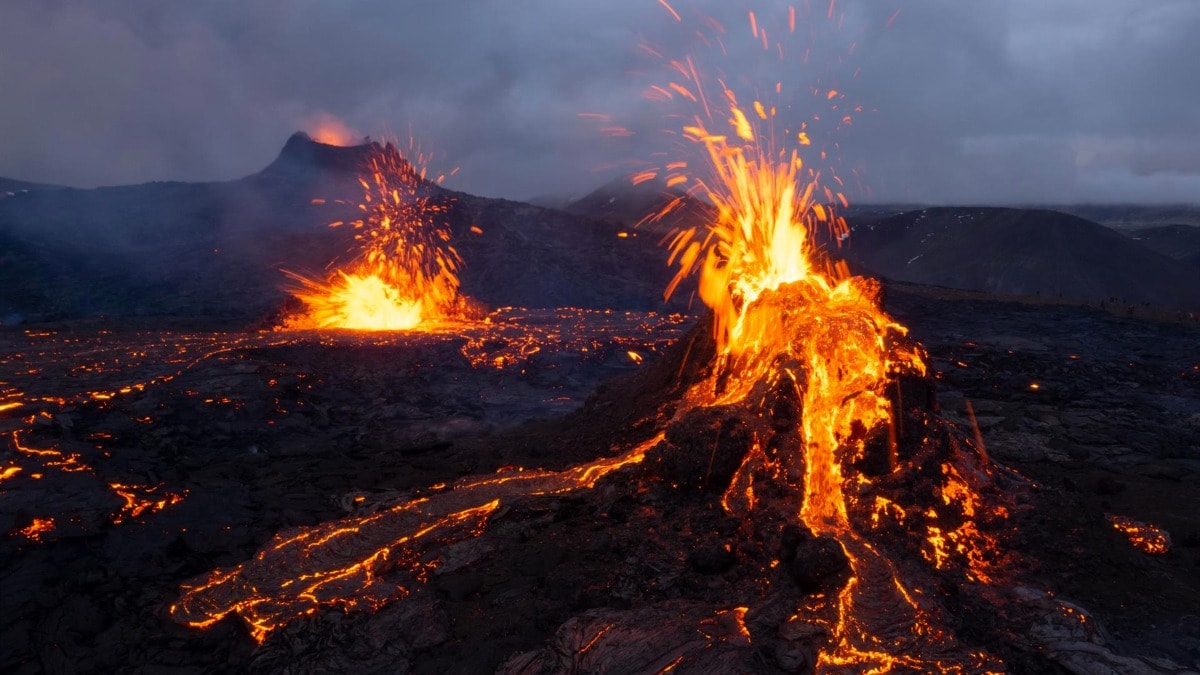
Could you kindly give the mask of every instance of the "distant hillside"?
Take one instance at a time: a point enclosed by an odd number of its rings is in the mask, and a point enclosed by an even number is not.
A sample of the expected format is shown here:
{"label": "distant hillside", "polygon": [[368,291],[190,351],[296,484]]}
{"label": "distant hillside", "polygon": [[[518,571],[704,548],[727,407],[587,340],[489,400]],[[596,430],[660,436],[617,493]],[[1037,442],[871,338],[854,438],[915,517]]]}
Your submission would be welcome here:
{"label": "distant hillside", "polygon": [[280,301],[281,266],[321,267],[331,251],[346,248],[345,235],[324,226],[331,218],[330,209],[310,203],[314,196],[338,197],[351,195],[353,176],[321,164],[320,157],[305,156],[305,149],[316,144],[296,135],[267,170],[240,180],[216,183],[155,182],[140,185],[84,189],[31,190],[0,201],[0,234],[17,248],[21,265],[0,267],[0,312],[46,317],[106,314],[182,314],[244,317],[267,311]]}
{"label": "distant hillside", "polygon": [[[657,180],[635,185],[626,177],[613,180],[583,197],[569,202],[561,208],[569,212],[619,223],[631,227],[675,200],[679,200],[681,206],[661,221],[645,223],[638,228],[639,235],[649,231],[660,236],[676,227],[703,226],[710,223],[715,214],[713,207],[706,201],[691,196],[677,188],[668,188],[663,180]],[[827,206],[827,208],[844,217],[861,222],[871,221],[923,208],[913,204],[851,204],[848,208]]]}
{"label": "distant hillside", "polygon": [[1200,309],[1200,270],[1150,249],[1114,231],[1084,219],[1054,211],[1030,209],[942,207],[919,210],[876,220],[856,221],[845,256],[874,274],[902,281],[1005,294],[1060,296],[1064,298],[1094,301],[1120,297],[1129,302],[1192,310]]}
{"label": "distant hillside", "polygon": [[1193,264],[1200,264],[1200,226],[1175,224],[1162,226],[1142,228],[1115,228],[1120,232],[1146,246],[1167,256]]}
{"label": "distant hillside", "polygon": [[[667,187],[665,181],[654,180],[635,185],[626,176],[609,182],[585,196],[568,204],[564,209],[568,212],[623,225],[633,235],[650,236],[657,242],[663,235],[678,227],[701,226],[711,218],[712,210],[710,205],[677,189]],[[637,225],[649,216],[658,213],[671,204],[675,205],[666,217]]]}
{"label": "distant hillside", "polygon": [[[328,222],[353,219],[362,192],[356,177],[370,146],[344,148],[316,143],[302,133],[289,138],[276,159],[258,173],[233,181],[214,183],[160,183],[93,189],[30,190],[0,200],[0,259],[14,262],[0,266],[0,316],[19,314],[36,317],[112,314],[183,314],[222,317],[256,317],[269,312],[285,299],[283,268],[318,274],[334,259],[346,259],[353,246],[348,228],[329,229]],[[449,202],[454,242],[466,262],[461,276],[463,292],[489,305],[557,306],[562,305],[648,309],[660,306],[666,271],[663,254],[649,241],[617,238],[622,225],[520,203],[455,194],[428,183],[429,196]]]}
{"label": "distant hillside", "polygon": [[0,177],[0,199],[2,199],[33,190],[61,189],[61,186],[28,182],[24,181]]}
{"label": "distant hillside", "polygon": [[1130,204],[1105,204],[1101,205],[1068,205],[1051,207],[1055,210],[1074,215],[1104,225],[1117,227],[1136,228],[1153,227],[1176,224],[1200,226],[1200,205],[1152,205]]}

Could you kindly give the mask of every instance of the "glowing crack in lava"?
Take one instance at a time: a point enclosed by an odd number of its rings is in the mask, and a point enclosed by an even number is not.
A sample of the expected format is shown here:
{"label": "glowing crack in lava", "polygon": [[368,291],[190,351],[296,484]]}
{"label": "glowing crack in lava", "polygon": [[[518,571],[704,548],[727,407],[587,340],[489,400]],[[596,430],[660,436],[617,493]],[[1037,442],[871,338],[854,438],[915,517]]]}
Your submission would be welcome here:
{"label": "glowing crack in lava", "polygon": [[459,315],[464,303],[459,294],[458,270],[462,261],[452,244],[447,218],[449,201],[434,194],[434,182],[426,178],[427,156],[411,145],[407,156],[391,143],[367,145],[369,155],[358,181],[363,190],[362,201],[356,205],[363,217],[348,223],[340,221],[329,224],[333,227],[353,227],[359,251],[347,267],[336,269],[322,281],[291,272],[287,273],[299,284],[290,292],[304,303],[307,312],[284,323],[290,329],[338,328],[356,330],[410,330],[427,322]]}
{"label": "glowing crack in lava", "polygon": [[325,606],[336,606],[347,610],[376,609],[411,594],[439,564],[444,548],[482,535],[491,515],[516,496],[564,495],[592,487],[607,474],[643,460],[646,450],[661,440],[661,434],[616,457],[607,458],[559,472],[510,469],[491,476],[462,478],[452,485],[433,488],[431,494],[366,515],[280,533],[251,560],[231,568],[217,570],[185,588],[181,599],[169,609],[174,620],[196,628],[205,628],[234,613],[242,617],[260,643],[273,630]]}

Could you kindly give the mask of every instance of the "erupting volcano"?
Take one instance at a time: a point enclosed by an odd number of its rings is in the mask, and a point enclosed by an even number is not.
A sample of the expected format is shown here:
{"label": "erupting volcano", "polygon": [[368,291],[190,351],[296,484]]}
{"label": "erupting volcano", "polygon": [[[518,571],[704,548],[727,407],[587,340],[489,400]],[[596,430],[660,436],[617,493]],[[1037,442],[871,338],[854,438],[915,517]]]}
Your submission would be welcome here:
{"label": "erupting volcano", "polygon": [[[728,135],[709,132],[701,119],[684,130],[687,137],[705,146],[713,178],[696,181],[718,212],[704,233],[688,228],[672,238],[672,260],[680,266],[669,293],[681,279],[699,269],[699,295],[714,313],[716,359],[711,376],[691,386],[686,407],[748,406],[753,410],[764,403],[767,391],[798,397],[800,423],[790,439],[767,448],[756,435],[722,502],[727,510],[750,517],[756,506],[755,483],[778,480],[803,494],[797,520],[813,535],[833,538],[847,557],[851,574],[837,600],[838,616],[832,630],[833,647],[821,653],[819,667],[886,671],[895,667],[946,670],[984,667],[990,660],[978,654],[965,661],[946,656],[954,650],[952,637],[930,624],[932,609],[863,534],[866,523],[851,520],[851,504],[873,492],[871,479],[855,468],[871,461],[868,443],[875,438],[874,452],[885,453],[884,473],[894,475],[902,469],[897,450],[897,403],[887,396],[900,377],[921,378],[927,370],[919,349],[904,342],[906,330],[879,309],[877,284],[852,275],[820,254],[814,237],[817,226],[844,233],[845,222],[815,200],[821,193],[818,172],[810,171],[806,181],[800,149],[768,151],[731,90],[725,89],[731,124]],[[957,482],[940,487],[945,502],[964,522],[956,534],[973,527],[975,495],[966,483]],[[954,555],[985,565],[994,552],[976,547],[993,543],[970,535],[955,537]],[[905,508],[881,496],[880,506],[904,519]],[[756,101],[753,108],[764,122],[772,121],[767,107]],[[889,602],[886,615],[872,615],[871,605]],[[907,623],[907,634],[897,634],[897,624]],[[887,449],[877,447],[885,436]],[[940,518],[931,505],[931,519]]]}
{"label": "erupting volcano", "polygon": [[428,157],[411,143],[407,154],[402,154],[394,143],[367,145],[369,154],[358,181],[363,190],[362,201],[356,205],[362,216],[350,222],[334,221],[329,227],[353,227],[358,248],[349,264],[334,269],[324,280],[293,273],[288,274],[300,284],[291,293],[306,305],[306,312],[285,322],[290,329],[336,328],[355,330],[411,330],[433,321],[462,316],[465,303],[459,292],[458,270],[463,261],[453,246],[446,218],[451,202],[434,191],[434,185],[443,179],[440,175],[435,182],[426,178]]}
{"label": "erupting volcano", "polygon": [[[265,293],[235,285],[256,313],[215,328],[186,316],[77,320],[1,333],[0,441],[0,603],[20,607],[0,631],[0,671],[151,670],[184,666],[207,671],[598,673],[1188,673],[1171,660],[1200,664],[1195,516],[1156,493],[1167,480],[1194,502],[1200,381],[1193,327],[1144,323],[1084,307],[1007,302],[869,278],[841,248],[863,229],[845,194],[837,141],[863,113],[849,71],[855,50],[836,2],[761,5],[735,27],[660,0],[647,3],[683,35],[643,49],[659,66],[630,76],[668,123],[650,132],[616,114],[586,113],[614,143],[640,143],[629,195],[609,185],[561,210],[446,191],[427,171],[431,158],[410,144],[352,143],[358,132],[323,114],[313,135],[294,134],[273,164],[238,183],[235,201],[197,189],[197,231],[251,233],[254,247],[227,238],[200,239],[204,255],[232,268],[254,262]],[[237,229],[209,227],[225,205],[272,205]],[[290,299],[278,285],[279,258],[314,273],[287,271]],[[265,240],[259,220],[290,224]],[[11,200],[54,204],[50,193]],[[280,322],[280,304],[304,308]]]}
{"label": "erupting volcano", "polygon": [[[950,625],[941,588],[961,587],[960,606],[982,603],[1002,573],[999,543],[1008,509],[1002,493],[1020,486],[1020,479],[995,470],[969,439],[936,419],[923,351],[906,339],[906,329],[880,310],[878,284],[850,274],[818,249],[816,228],[845,232],[845,223],[821,197],[845,203],[845,198],[822,185],[820,172],[806,168],[802,152],[810,143],[803,128],[781,134],[788,142],[760,136],[759,124],[774,130],[776,108],[755,100],[748,115],[731,89],[723,88],[723,106],[728,114],[728,133],[711,132],[713,104],[704,99],[705,115],[683,129],[684,136],[705,149],[708,177],[688,178],[685,162],[674,163],[668,185],[688,184],[716,208],[712,222],[678,232],[671,239],[670,263],[679,266],[668,295],[689,275],[699,273],[699,293],[713,317],[675,351],[671,388],[679,390],[655,408],[636,410],[641,439],[608,458],[558,472],[515,469],[432,488],[408,501],[374,507],[370,514],[302,531],[282,533],[252,560],[189,583],[171,614],[180,622],[203,628],[234,612],[245,618],[257,640],[323,606],[374,610],[414,596],[430,577],[469,564],[499,544],[490,529],[503,513],[542,500],[600,490],[609,474],[623,474],[633,496],[666,486],[687,502],[689,492],[711,495],[689,509],[719,508],[738,532],[716,557],[742,561],[746,570],[732,595],[712,611],[736,628],[721,644],[745,646],[767,638],[757,632],[767,597],[793,603],[783,623],[821,645],[813,667],[822,672],[907,670],[969,672],[999,671],[1004,664],[983,648],[962,643]],[[613,648],[619,663],[627,646],[599,643],[616,624],[609,622],[570,654],[535,652],[508,662],[513,672],[554,672]],[[421,265],[403,249],[392,249],[390,210],[368,228],[368,253],[359,264],[386,278],[388,257],[375,240],[401,255],[397,269],[423,280]],[[423,297],[453,297],[453,250],[447,248]],[[698,102],[705,97],[695,67],[675,66],[684,78],[661,90]],[[376,164],[376,184],[388,209],[414,203],[396,197]],[[663,666],[697,665],[699,656],[683,648]]]}

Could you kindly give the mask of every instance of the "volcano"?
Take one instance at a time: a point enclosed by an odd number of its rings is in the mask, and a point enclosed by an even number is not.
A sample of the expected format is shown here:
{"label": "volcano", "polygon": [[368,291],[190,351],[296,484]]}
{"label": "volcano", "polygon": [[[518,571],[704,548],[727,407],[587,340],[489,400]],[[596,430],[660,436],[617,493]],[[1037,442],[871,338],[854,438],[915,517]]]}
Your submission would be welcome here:
{"label": "volcano", "polygon": [[[352,234],[326,226],[333,221],[354,219],[362,191],[357,179],[370,155],[371,145],[344,147],[321,144],[301,132],[288,139],[277,157],[260,172],[236,180],[217,183],[160,183],[84,190],[67,188],[20,191],[0,202],[0,256],[16,256],[21,264],[0,266],[0,317],[23,317],[28,320],[105,315],[201,316],[216,319],[262,319],[276,312],[287,298],[283,269],[313,274],[323,271],[331,259],[353,249]],[[430,183],[424,189],[449,205],[448,226],[464,261],[461,291],[490,307],[520,306],[655,309],[663,306],[661,290],[669,274],[663,269],[656,241],[619,238],[620,225],[511,201],[485,198],[448,191]]]}
{"label": "volcano", "polygon": [[[711,178],[697,182],[716,214],[704,228],[683,229],[672,236],[670,263],[677,268],[666,294],[692,275],[711,314],[645,377],[620,393],[635,404],[583,409],[608,430],[605,448],[592,446],[592,459],[555,469],[507,466],[426,487],[335,521],[279,533],[245,562],[220,567],[183,583],[169,616],[184,626],[205,631],[229,619],[240,621],[265,654],[285,653],[283,665],[302,655],[331,669],[340,666],[274,636],[336,616],[366,616],[352,633],[392,635],[395,660],[446,640],[427,619],[438,611],[430,582],[554,533],[558,502],[575,504],[611,533],[629,526],[669,557],[650,555],[649,568],[668,578],[627,582],[610,578],[611,600],[566,619],[545,648],[519,652],[498,665],[500,672],[572,672],[610,667],[687,672],[741,670],[997,672],[1013,664],[1093,669],[1151,667],[1150,661],[1109,649],[1089,613],[1047,588],[1039,575],[1021,566],[1021,512],[1035,508],[1034,482],[990,462],[973,408],[971,433],[940,419],[928,356],[882,308],[880,286],[823,257],[810,233],[824,225],[835,237],[846,233],[846,222],[818,202],[820,172],[807,168],[799,152],[775,152],[726,89],[732,134],[709,131],[722,120],[697,118],[683,133],[706,150]],[[1153,525],[1117,514],[1104,521],[1147,555],[1169,552],[1168,534]],[[675,586],[683,563],[696,575],[722,575],[719,584]],[[776,109],[755,101],[754,110],[768,122]],[[389,617],[383,631],[368,626],[378,616]]]}
{"label": "volcano", "polygon": [[[0,670],[22,672],[120,671],[345,672],[1184,673],[1200,664],[1197,562],[1200,378],[1194,317],[1148,322],[1064,302],[1032,304],[863,276],[833,252],[854,240],[835,137],[869,109],[822,75],[805,84],[785,61],[793,46],[843,24],[836,2],[746,12],[751,48],[786,66],[774,86],[710,61],[740,51],[724,22],[704,17],[694,25],[666,1],[657,3],[707,56],[646,49],[664,61],[665,80],[644,92],[665,110],[680,156],[661,153],[630,182],[658,192],[638,231],[628,224],[449,192],[425,177],[419,159],[389,143],[342,147],[295,135],[268,169],[231,184],[145,186],[83,192],[34,190],[0,201],[6,236],[19,255],[70,251],[82,272],[61,285],[126,313],[0,329],[0,602]],[[1096,231],[1069,219],[1041,229],[1020,213],[998,212],[979,238],[995,246],[1014,232],[1081,244],[1067,271],[1109,267],[1107,276],[1076,279],[1090,293],[1098,279],[1138,280]],[[920,241],[952,240],[943,268],[966,250],[989,275],[996,269],[932,208],[887,230],[900,250],[933,214],[943,222]],[[403,321],[352,322],[339,293],[374,279],[370,297],[401,311]],[[310,320],[282,327],[261,317],[278,307],[283,262]],[[98,228],[67,226],[119,197],[106,211],[115,236],[108,256],[82,250]],[[136,278],[137,313],[176,307],[171,317],[139,318],[112,294]],[[1065,284],[1031,254],[1016,261],[1022,279]],[[583,206],[602,210],[643,194],[614,191]],[[191,219],[182,230],[165,215],[183,203]],[[668,249],[662,257],[640,233],[656,231]],[[663,301],[700,309],[700,316],[663,311]],[[1187,276],[1146,277],[1157,292]],[[320,225],[286,220],[292,207]]]}
{"label": "volcano", "polygon": [[[247,562],[187,581],[171,612],[174,620],[201,627],[225,616],[247,626],[260,642],[255,663],[272,671],[300,661],[331,668],[434,668],[448,658],[465,668],[519,673],[672,668],[684,672],[800,672],[831,667],[830,643],[845,645],[844,658],[899,669],[987,672],[1008,668],[1029,672],[1109,668],[1119,672],[1150,672],[1166,663],[1126,655],[1105,638],[1096,618],[1044,586],[1046,573],[1023,550],[1034,540],[1063,535],[1043,513],[1056,498],[1036,482],[990,462],[978,434],[941,418],[934,378],[903,375],[889,387],[889,404],[899,413],[894,438],[869,438],[854,466],[866,476],[848,502],[862,539],[850,547],[796,524],[806,471],[795,453],[806,385],[791,378],[784,358],[751,387],[753,394],[739,403],[696,407],[687,399],[730,376],[720,371],[710,322],[702,322],[648,369],[605,385],[540,443],[559,445],[553,434],[570,434],[573,452],[550,463],[562,469],[534,471],[508,468],[394,496],[367,497],[344,519],[280,533]],[[839,603],[860,602],[859,625],[839,626]],[[770,311],[788,311],[787,292],[763,299]],[[541,648],[520,635],[549,635]],[[359,651],[374,638],[380,640],[377,651]],[[594,452],[603,458],[569,464]],[[501,616],[521,628],[493,624]],[[876,566],[886,555],[899,562]]]}

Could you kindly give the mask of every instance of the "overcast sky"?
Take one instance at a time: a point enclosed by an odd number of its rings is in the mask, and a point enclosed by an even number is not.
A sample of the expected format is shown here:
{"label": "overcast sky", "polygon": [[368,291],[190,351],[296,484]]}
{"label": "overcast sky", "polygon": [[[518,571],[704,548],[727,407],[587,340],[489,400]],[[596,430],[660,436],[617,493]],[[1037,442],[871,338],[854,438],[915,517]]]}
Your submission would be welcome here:
{"label": "overcast sky", "polygon": [[[5,0],[0,3],[0,176],[83,187],[160,180],[226,180],[256,172],[272,159],[290,134],[330,115],[363,135],[412,134],[461,170],[447,185],[472,193],[521,199],[546,194],[581,194],[661,152],[671,110],[642,96],[647,83],[667,81],[660,62],[638,48],[649,43],[669,58],[694,52],[699,63],[746,87],[769,88],[782,79],[787,93],[831,87],[866,109],[847,127],[813,140],[836,151],[840,175],[861,174],[863,190],[851,185],[851,199],[945,203],[1200,201],[1200,1],[1176,0],[840,0],[841,28],[834,31],[821,0],[815,17],[802,16],[781,63],[755,46],[746,12],[753,8],[772,37],[786,33],[786,3],[763,0],[670,0],[685,21],[679,24],[657,0],[223,0],[176,2],[157,0]],[[726,56],[706,47],[696,33],[701,15],[715,16],[726,28]],[[799,119],[829,113],[820,97],[793,95],[789,113]],[[605,113],[633,134],[615,138],[580,113]]]}

